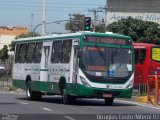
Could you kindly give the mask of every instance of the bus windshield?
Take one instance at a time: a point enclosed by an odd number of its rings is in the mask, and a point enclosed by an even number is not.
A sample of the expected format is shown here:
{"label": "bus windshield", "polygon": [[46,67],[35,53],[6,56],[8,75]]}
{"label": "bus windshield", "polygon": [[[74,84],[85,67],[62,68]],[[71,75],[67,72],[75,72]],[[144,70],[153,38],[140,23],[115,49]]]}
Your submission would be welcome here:
{"label": "bus windshield", "polygon": [[131,50],[129,49],[119,47],[112,48],[114,47],[108,47],[90,46],[83,46],[82,51],[82,63],[85,73],[86,73],[92,76],[112,77],[127,77],[132,71],[132,61]]}

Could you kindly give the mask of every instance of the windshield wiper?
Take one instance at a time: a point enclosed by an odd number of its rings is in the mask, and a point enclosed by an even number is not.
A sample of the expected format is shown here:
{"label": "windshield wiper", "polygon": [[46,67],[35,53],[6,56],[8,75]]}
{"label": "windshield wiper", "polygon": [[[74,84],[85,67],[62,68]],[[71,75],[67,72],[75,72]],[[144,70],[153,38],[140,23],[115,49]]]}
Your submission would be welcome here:
{"label": "windshield wiper", "polygon": [[105,67],[107,64],[106,62],[107,60],[105,56],[101,50],[99,46],[98,47],[96,43],[95,45],[95,49],[96,48],[99,54],[104,61],[105,63]]}
{"label": "windshield wiper", "polygon": [[[121,49],[121,45],[120,47],[115,49],[115,51],[116,52],[112,51],[111,60],[112,65],[113,65],[115,56],[117,55],[118,51],[120,52],[122,48]],[[113,51],[113,48],[112,49]],[[113,54],[113,52],[114,52],[114,53]]]}

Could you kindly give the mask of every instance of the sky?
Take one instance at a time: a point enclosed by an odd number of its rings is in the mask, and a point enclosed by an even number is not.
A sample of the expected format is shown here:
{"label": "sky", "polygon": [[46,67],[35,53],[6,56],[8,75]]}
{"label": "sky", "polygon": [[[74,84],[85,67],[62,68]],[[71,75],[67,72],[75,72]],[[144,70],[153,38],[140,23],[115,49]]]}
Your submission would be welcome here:
{"label": "sky", "polygon": [[[0,26],[20,26],[29,27],[29,29],[34,29],[35,26],[41,23],[42,23],[43,15],[42,8],[43,4],[43,0],[0,0]],[[46,0],[46,22],[52,22],[62,20],[69,20],[69,14],[73,14],[78,13],[83,14],[86,16],[92,17],[93,20],[93,12],[89,12],[89,9],[95,9],[99,7],[104,7],[106,3],[106,0]],[[64,28],[64,22],[60,23],[62,24],[54,24],[56,23],[46,25],[46,31],[47,33],[56,32],[67,32]],[[104,17],[104,13],[98,13],[97,16],[98,19],[103,19]],[[35,32],[37,32],[41,33],[42,31],[42,27],[40,26],[39,28],[38,26]],[[33,27],[31,27],[31,23],[32,23]],[[32,15],[33,13],[33,17]]]}

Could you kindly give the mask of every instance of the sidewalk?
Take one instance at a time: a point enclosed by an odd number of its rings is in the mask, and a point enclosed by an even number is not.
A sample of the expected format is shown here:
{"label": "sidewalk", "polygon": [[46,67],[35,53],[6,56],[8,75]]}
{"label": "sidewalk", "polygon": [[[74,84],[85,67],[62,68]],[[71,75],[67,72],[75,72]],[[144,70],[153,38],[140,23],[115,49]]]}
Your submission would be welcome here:
{"label": "sidewalk", "polygon": [[151,108],[158,110],[160,110],[160,105],[154,105],[150,103],[137,102],[132,99],[120,99],[116,101],[123,102],[129,104],[137,105],[140,106],[144,107]]}
{"label": "sidewalk", "polygon": [[160,109],[160,99],[157,106],[156,103],[155,105],[154,99],[153,97],[151,101],[148,101],[148,97],[146,96],[140,96],[134,97],[136,96],[132,97],[131,101],[132,99],[132,101],[143,105],[147,105],[151,107],[156,107]]}
{"label": "sidewalk", "polygon": [[25,91],[19,88],[17,88],[12,85],[12,81],[7,81],[3,80],[5,81],[0,80],[0,91],[9,92],[14,92],[18,93],[25,92]]}

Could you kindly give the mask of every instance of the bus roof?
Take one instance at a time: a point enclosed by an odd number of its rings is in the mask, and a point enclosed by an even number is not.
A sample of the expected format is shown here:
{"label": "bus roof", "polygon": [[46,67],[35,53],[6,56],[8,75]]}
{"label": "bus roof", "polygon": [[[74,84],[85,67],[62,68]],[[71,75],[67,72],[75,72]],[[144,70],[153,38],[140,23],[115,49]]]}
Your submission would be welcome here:
{"label": "bus roof", "polygon": [[27,42],[31,40],[31,41],[46,40],[54,39],[58,38],[71,37],[76,37],[84,35],[100,35],[105,36],[118,37],[122,38],[131,39],[131,37],[123,35],[113,33],[109,32],[103,33],[94,32],[86,31],[82,31],[74,33],[59,34],[54,34],[41,36],[35,37],[24,38],[20,38],[14,41],[17,42]]}

